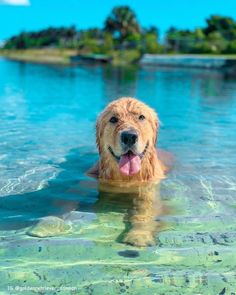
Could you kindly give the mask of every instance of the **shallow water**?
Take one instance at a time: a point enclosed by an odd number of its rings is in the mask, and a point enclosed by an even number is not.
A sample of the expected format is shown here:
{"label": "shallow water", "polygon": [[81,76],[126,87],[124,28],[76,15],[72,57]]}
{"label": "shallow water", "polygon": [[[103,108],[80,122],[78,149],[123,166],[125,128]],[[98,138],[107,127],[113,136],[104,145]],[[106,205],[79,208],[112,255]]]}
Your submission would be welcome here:
{"label": "shallow water", "polygon": [[[129,68],[123,69],[99,66],[66,67],[28,64],[0,59],[0,238],[1,267],[0,272],[0,294],[54,294],[60,290],[62,294],[236,294],[235,256],[236,246],[236,105],[236,80],[219,72],[184,69]],[[176,163],[174,170],[160,185],[160,198],[171,211],[157,219],[164,224],[157,236],[157,247],[137,248],[120,243],[119,236],[125,229],[124,216],[128,210],[125,203],[98,194],[96,181],[87,177],[84,173],[98,159],[95,145],[94,128],[96,117],[108,102],[122,95],[136,96],[156,109],[162,122],[158,146],[175,153]],[[27,235],[31,227],[47,216],[61,217],[71,226],[71,230],[53,237],[38,238]],[[26,291],[16,287],[43,288]]]}

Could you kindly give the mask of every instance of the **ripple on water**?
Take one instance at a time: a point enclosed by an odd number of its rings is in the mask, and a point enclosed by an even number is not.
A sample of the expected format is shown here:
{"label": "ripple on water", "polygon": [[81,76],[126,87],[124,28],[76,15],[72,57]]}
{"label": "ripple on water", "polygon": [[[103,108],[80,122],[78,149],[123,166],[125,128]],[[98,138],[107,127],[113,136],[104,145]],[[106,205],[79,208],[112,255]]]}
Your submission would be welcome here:
{"label": "ripple on water", "polygon": [[[0,59],[0,197],[0,252],[1,256],[0,289],[6,291],[8,285],[30,286],[53,285],[79,286],[79,294],[115,294],[124,293],[148,295],[158,292],[164,294],[234,294],[236,289],[235,271],[236,229],[236,187],[235,168],[236,84],[234,78],[224,77],[223,73],[185,69],[128,68],[114,69],[107,67],[55,67],[11,62]],[[95,143],[95,123],[97,115],[112,97],[117,97],[118,92],[137,96],[157,110],[162,123],[158,144],[175,153],[176,163],[174,170],[161,185],[161,198],[170,211],[168,215],[157,218],[167,225],[157,234],[158,245],[150,248],[136,248],[120,243],[119,236],[127,229],[124,223],[124,210],[118,211],[117,203],[105,204],[103,212],[98,210],[98,194],[96,186],[85,176],[85,172],[97,159]],[[42,239],[25,235],[28,230],[47,216],[59,218],[71,225],[71,231]]]}

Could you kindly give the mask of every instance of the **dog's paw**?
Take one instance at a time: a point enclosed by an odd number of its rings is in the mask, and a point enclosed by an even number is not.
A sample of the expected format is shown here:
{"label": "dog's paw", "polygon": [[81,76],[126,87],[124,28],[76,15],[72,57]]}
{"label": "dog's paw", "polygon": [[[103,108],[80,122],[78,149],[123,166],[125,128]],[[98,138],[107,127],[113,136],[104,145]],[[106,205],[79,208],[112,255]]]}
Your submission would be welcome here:
{"label": "dog's paw", "polygon": [[129,244],[133,246],[142,247],[152,246],[156,244],[156,242],[153,236],[153,234],[147,231],[134,230],[129,232],[128,232],[126,236],[124,237],[123,242]]}

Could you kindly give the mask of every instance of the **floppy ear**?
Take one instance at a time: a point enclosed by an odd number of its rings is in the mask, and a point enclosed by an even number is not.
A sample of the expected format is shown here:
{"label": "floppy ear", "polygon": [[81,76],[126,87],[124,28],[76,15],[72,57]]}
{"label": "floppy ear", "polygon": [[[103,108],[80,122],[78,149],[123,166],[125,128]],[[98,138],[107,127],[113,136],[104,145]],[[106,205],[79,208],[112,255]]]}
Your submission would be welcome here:
{"label": "floppy ear", "polygon": [[96,142],[99,153],[99,155],[102,151],[102,142],[103,134],[105,126],[104,116],[105,112],[102,112],[97,119],[96,124]]}
{"label": "floppy ear", "polygon": [[101,130],[100,132],[101,128],[100,129],[101,121],[101,115],[100,115],[97,120],[96,123],[96,142],[99,153],[101,153]]}
{"label": "floppy ear", "polygon": [[160,122],[158,117],[155,111],[153,110],[152,109],[152,114],[153,120],[152,118],[152,122],[151,126],[152,124],[153,134],[153,144],[156,145],[158,132],[159,128],[159,126]]}

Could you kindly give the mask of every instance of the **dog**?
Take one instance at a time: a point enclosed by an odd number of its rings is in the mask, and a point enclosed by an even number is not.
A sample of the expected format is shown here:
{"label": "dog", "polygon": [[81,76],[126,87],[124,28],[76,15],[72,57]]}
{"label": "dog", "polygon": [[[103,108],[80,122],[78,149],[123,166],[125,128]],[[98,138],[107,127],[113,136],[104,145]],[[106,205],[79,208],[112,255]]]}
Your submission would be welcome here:
{"label": "dog", "polygon": [[109,192],[115,194],[120,198],[122,197],[129,198],[130,204],[125,220],[128,224],[128,230],[123,236],[123,242],[136,246],[149,246],[155,244],[155,234],[160,225],[155,221],[155,217],[160,215],[166,211],[160,200],[159,193],[159,181],[164,178],[172,165],[173,159],[169,153],[162,151],[156,149],[157,138],[160,122],[155,111],[145,104],[134,98],[128,97],[123,97],[110,103],[100,115],[97,120],[96,127],[96,141],[100,157],[98,163],[88,171],[88,175],[98,178],[100,195]]}

